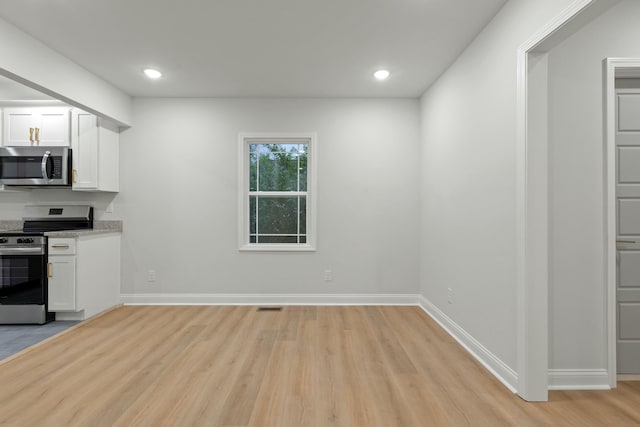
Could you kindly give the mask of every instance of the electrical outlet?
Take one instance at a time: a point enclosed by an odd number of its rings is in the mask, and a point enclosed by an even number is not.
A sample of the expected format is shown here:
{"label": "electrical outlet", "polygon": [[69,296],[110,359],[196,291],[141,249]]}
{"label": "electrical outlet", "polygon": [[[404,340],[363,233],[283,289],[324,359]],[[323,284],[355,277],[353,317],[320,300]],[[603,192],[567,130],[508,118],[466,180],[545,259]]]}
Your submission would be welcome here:
{"label": "electrical outlet", "polygon": [[448,304],[453,304],[454,294],[454,292],[452,288],[447,288],[447,298]]}
{"label": "electrical outlet", "polygon": [[148,274],[147,281],[150,282],[156,282],[156,271],[154,270],[148,270]]}
{"label": "electrical outlet", "polygon": [[334,279],[333,278],[332,270],[324,270],[324,281],[326,282],[330,282]]}

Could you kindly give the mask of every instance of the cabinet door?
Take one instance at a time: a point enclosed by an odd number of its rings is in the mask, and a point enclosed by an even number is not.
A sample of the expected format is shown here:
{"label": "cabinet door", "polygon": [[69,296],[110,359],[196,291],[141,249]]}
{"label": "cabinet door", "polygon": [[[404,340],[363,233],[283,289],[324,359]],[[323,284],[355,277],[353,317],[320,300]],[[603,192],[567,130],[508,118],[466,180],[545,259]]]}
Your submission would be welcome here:
{"label": "cabinet door", "polygon": [[[3,146],[30,146],[35,144],[35,131],[37,121],[39,117],[37,112],[33,109],[27,108],[5,108],[3,112],[3,121],[4,125],[3,142]],[[31,134],[29,129],[32,129]]]}
{"label": "cabinet door", "polygon": [[70,123],[69,108],[38,108],[40,119],[38,129],[38,140],[37,144],[41,146],[69,146]]}
{"label": "cabinet door", "polygon": [[72,115],[72,150],[74,175],[74,179],[72,185],[72,189],[94,189],[98,188],[98,134],[97,117],[91,114],[80,111],[74,111]]}
{"label": "cabinet door", "polygon": [[49,311],[76,311],[76,256],[49,256],[48,275],[48,307]]}
{"label": "cabinet door", "polygon": [[8,146],[70,146],[69,135],[70,123],[69,109],[65,107],[35,107],[33,108],[5,108],[3,114],[4,129],[3,136],[3,145]]}

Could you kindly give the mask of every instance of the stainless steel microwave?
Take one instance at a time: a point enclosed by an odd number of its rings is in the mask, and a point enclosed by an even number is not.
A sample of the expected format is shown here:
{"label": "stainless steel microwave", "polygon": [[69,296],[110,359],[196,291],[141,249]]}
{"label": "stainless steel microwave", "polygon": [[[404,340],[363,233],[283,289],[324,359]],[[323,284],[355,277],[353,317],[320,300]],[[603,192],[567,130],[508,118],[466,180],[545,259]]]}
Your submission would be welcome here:
{"label": "stainless steel microwave", "polygon": [[0,147],[0,184],[15,186],[25,186],[30,187],[53,186],[60,187],[71,186],[71,173],[72,169],[71,152],[70,147],[40,147]]}

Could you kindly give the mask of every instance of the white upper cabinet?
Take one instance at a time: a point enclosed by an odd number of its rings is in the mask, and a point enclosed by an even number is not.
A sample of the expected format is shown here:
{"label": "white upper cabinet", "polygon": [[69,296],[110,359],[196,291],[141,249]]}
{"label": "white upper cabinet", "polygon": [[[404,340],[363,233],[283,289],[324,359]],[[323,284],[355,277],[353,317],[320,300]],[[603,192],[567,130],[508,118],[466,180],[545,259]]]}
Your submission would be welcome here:
{"label": "white upper cabinet", "polygon": [[79,110],[72,110],[71,119],[71,139],[73,168],[72,189],[79,191],[96,191],[119,192],[119,131],[117,127],[89,113]]}
{"label": "white upper cabinet", "polygon": [[44,107],[22,108],[3,108],[3,146],[70,146],[70,110],[66,107]]}

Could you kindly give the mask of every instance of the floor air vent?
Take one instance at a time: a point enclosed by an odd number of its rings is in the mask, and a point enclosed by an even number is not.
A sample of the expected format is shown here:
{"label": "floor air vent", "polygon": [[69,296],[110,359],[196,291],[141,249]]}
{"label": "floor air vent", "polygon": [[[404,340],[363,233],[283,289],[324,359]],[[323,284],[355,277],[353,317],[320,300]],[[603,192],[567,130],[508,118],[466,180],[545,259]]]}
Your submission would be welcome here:
{"label": "floor air vent", "polygon": [[271,306],[269,307],[258,307],[257,311],[281,311],[282,309],[282,307],[275,307]]}

